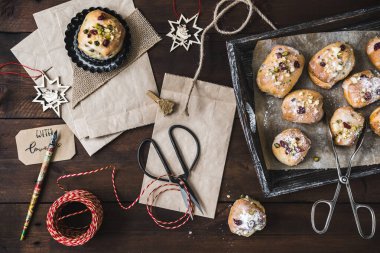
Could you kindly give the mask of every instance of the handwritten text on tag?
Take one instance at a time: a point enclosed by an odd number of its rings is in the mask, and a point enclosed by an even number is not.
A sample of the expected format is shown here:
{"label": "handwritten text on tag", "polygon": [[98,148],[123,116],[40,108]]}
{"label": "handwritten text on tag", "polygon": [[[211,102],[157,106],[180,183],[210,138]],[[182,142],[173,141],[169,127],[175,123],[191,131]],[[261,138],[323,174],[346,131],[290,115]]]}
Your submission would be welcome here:
{"label": "handwritten text on tag", "polygon": [[16,142],[19,160],[26,165],[42,163],[42,161],[45,155],[47,147],[54,132],[57,130],[59,135],[58,141],[54,155],[52,161],[59,161],[71,159],[75,154],[75,147],[74,136],[66,124],[60,125],[55,125],[24,130],[21,130],[16,136]]}

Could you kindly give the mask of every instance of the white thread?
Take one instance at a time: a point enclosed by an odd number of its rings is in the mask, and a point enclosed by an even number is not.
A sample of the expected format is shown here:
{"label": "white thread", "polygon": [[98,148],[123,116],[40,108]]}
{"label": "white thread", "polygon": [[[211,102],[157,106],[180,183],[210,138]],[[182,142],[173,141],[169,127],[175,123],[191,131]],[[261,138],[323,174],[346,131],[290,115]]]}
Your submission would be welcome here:
{"label": "white thread", "polygon": [[[271,21],[253,4],[251,0],[232,0],[234,1],[226,0],[221,0],[216,6],[214,11],[213,18],[212,22],[205,28],[201,36],[200,53],[198,67],[196,71],[192,81],[192,85],[186,102],[185,110],[185,114],[188,115],[188,106],[191,94],[198,78],[203,65],[204,53],[204,42],[206,33],[213,27],[215,27],[216,31],[223,35],[232,35],[237,33],[244,29],[250,20],[254,9],[258,14],[259,16],[275,30],[278,30]],[[224,30],[219,28],[218,24],[217,24],[219,20],[224,14],[235,6],[240,3],[248,5],[248,13],[246,18],[239,28],[231,31]],[[223,9],[219,12],[219,11],[223,4],[229,2],[231,3]]]}

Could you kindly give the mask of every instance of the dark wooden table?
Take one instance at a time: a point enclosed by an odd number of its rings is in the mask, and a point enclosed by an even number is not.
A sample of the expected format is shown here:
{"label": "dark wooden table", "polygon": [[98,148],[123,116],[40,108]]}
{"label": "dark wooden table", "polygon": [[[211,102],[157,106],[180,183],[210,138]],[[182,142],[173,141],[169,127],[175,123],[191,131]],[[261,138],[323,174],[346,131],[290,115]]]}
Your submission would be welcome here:
{"label": "dark wooden table", "polygon": [[[45,220],[48,208],[62,193],[55,184],[56,177],[69,173],[78,172],[112,163],[116,164],[119,170],[117,182],[122,200],[127,203],[132,201],[140,190],[142,175],[137,169],[136,150],[141,139],[151,136],[153,125],[126,132],[91,158],[87,155],[80,143],[76,142],[77,153],[72,160],[55,163],[51,165],[46,184],[26,240],[20,243],[19,238],[28,205],[40,165],[25,166],[18,160],[14,136],[21,130],[34,127],[64,123],[51,112],[42,112],[40,105],[31,102],[35,94],[32,80],[11,76],[1,76],[0,83],[8,88],[9,92],[0,104],[0,252],[207,252],[379,252],[380,233],[371,240],[362,240],[357,233],[349,203],[345,193],[341,196],[328,233],[322,236],[314,233],[310,223],[310,211],[312,203],[318,199],[331,197],[335,189],[334,185],[269,199],[263,197],[248,151],[239,120],[235,120],[215,219],[197,218],[179,230],[165,231],[158,228],[147,215],[143,205],[139,205],[128,212],[121,211],[115,201],[108,173],[87,178],[70,180],[71,186],[80,185],[94,193],[102,200],[105,212],[103,225],[93,240],[84,246],[75,248],[65,247],[52,240],[46,229]],[[165,35],[168,31],[167,19],[174,19],[169,0],[138,0],[134,2],[164,39],[148,53],[159,89],[165,72],[192,77],[198,60],[198,46],[193,47],[188,53],[180,48],[169,54],[171,41]],[[377,0],[274,0],[268,1],[258,0],[256,4],[279,28],[378,4]],[[0,0],[0,62],[16,61],[9,49],[37,28],[31,14],[64,2],[64,0]],[[244,238],[231,234],[227,225],[227,218],[230,205],[243,193],[248,194],[261,201],[267,210],[268,222],[266,229],[249,238]],[[199,79],[232,85],[225,46],[226,38],[213,32],[207,36],[205,64]],[[380,176],[374,176],[352,181],[352,187],[357,201],[371,204],[378,215],[380,210]],[[235,38],[271,30],[255,13],[247,28]],[[209,0],[202,3],[202,14],[198,20],[203,28],[210,22],[216,0]],[[243,7],[227,16],[225,20],[229,28],[237,27],[242,15],[247,12]],[[197,10],[197,2],[189,1],[178,1],[178,10],[190,16]],[[167,211],[158,211],[159,215],[175,218],[179,213]],[[368,223],[370,219],[363,218]]]}

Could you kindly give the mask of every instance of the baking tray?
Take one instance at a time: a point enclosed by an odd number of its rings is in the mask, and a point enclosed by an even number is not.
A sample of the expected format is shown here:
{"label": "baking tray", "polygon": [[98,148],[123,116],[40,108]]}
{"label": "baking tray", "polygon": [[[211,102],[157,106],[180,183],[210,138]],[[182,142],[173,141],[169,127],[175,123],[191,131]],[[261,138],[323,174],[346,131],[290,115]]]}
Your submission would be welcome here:
{"label": "baking tray", "polygon": [[[380,30],[380,21],[376,21],[380,14],[380,5],[374,7],[358,10],[322,19],[284,28],[277,30],[233,40],[227,42],[227,50],[235,95],[236,96],[238,112],[244,133],[256,172],[265,197],[271,197],[316,187],[337,182],[337,174],[335,169],[321,169],[291,170],[285,171],[267,170],[260,144],[259,135],[255,122],[255,116],[254,112],[255,108],[254,99],[252,64],[252,53],[256,45],[257,41],[266,39],[313,32],[325,32],[351,30]],[[351,174],[351,178],[357,178],[376,174],[380,172],[380,164],[368,166],[358,166],[354,167]]]}

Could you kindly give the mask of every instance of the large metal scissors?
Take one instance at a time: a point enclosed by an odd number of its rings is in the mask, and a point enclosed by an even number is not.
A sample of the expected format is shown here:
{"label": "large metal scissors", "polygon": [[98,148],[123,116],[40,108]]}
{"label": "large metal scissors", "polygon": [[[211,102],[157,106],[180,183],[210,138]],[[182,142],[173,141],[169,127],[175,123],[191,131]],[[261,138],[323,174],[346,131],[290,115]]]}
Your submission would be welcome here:
{"label": "large metal scissors", "polygon": [[[374,236],[376,228],[376,219],[374,210],[368,205],[356,203],[353,196],[350,185],[349,181],[351,172],[352,164],[353,159],[361,147],[363,143],[367,125],[364,121],[364,126],[356,144],[355,150],[352,154],[350,158],[348,167],[345,175],[343,175],[341,169],[332,133],[329,127],[329,135],[331,140],[333,151],[335,158],[336,167],[338,176],[338,182],[336,190],[334,196],[332,200],[320,200],[316,201],[312,207],[311,214],[311,220],[312,226],[315,232],[319,234],[323,234],[328,230],[335,207],[339,196],[342,185],[346,186],[347,191],[358,231],[361,237],[365,239],[370,239]],[[320,230],[316,228],[315,221],[315,213],[316,207],[320,204],[326,204],[329,208],[329,212],[324,227]],[[364,234],[362,228],[358,214],[358,210],[361,208],[367,209],[370,212],[371,216],[372,225],[370,234]],[[325,116],[327,121],[328,121],[327,116]]]}
{"label": "large metal scissors", "polygon": [[[140,168],[144,173],[144,174],[153,179],[156,179],[161,181],[174,183],[178,185],[180,189],[181,194],[187,208],[188,208],[188,197],[187,192],[188,192],[192,203],[203,213],[201,206],[195,194],[187,181],[191,171],[195,166],[199,160],[200,150],[200,143],[196,135],[188,128],[184,126],[180,125],[174,125],[169,128],[168,132],[170,140],[177,157],[182,169],[183,174],[179,175],[175,175],[170,167],[157,142],[150,138],[143,140],[140,145],[138,149],[138,163]],[[182,129],[189,133],[193,138],[195,142],[196,146],[196,153],[192,164],[188,167],[184,159],[181,151],[174,136],[173,131],[176,129]],[[144,147],[149,144],[152,144],[156,152],[159,157],[166,172],[167,178],[155,176],[149,173],[146,169],[142,162],[143,151]],[[190,211],[191,219],[192,215]]]}

